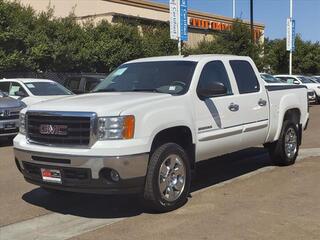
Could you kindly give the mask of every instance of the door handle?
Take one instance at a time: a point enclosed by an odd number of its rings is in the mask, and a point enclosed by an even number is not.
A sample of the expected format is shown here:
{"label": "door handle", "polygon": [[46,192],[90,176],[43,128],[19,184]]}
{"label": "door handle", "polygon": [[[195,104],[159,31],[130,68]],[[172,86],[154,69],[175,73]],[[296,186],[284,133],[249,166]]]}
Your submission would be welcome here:
{"label": "door handle", "polygon": [[239,110],[239,105],[232,103],[231,103],[228,108],[229,108],[230,111],[235,112]]}
{"label": "door handle", "polygon": [[266,106],[267,105],[267,101],[263,99],[260,99],[258,103],[259,106]]}

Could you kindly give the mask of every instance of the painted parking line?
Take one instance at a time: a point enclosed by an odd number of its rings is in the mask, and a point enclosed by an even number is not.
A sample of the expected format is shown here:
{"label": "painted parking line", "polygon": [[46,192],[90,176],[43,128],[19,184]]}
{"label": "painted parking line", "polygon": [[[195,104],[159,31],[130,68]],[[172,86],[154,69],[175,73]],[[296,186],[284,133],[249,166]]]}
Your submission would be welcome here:
{"label": "painted parking line", "polygon": [[[120,221],[127,218],[93,219],[70,215],[66,215],[57,213],[51,213],[49,214],[20,222],[8,225],[0,228],[0,239],[3,240],[11,239],[20,240],[32,240],[36,239],[57,240],[63,240],[78,236],[85,233],[92,231]],[[277,168],[272,166],[268,166],[255,171],[220,183],[194,192],[191,194],[197,194],[207,190],[217,188],[238,180],[249,178],[253,176]],[[297,161],[300,161],[306,158],[320,156],[320,148],[316,148],[312,149],[300,149],[300,155]]]}

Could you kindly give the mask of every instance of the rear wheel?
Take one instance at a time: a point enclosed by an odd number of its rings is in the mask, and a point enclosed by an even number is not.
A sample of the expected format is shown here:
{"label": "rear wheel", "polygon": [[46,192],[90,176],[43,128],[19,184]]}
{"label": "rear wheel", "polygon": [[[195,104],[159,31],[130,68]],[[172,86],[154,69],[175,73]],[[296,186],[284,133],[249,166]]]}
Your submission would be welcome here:
{"label": "rear wheel", "polygon": [[271,158],[275,164],[282,166],[286,166],[294,164],[298,154],[299,148],[299,133],[298,129],[297,124],[293,123],[292,121],[286,120],[283,124],[282,130],[278,141],[271,143],[268,147],[269,153]]}
{"label": "rear wheel", "polygon": [[164,212],[171,211],[180,207],[186,202],[189,192],[191,179],[190,164],[188,157],[184,149],[180,146],[174,143],[167,143],[157,148],[151,156],[147,173],[144,197],[150,207],[159,212]]}

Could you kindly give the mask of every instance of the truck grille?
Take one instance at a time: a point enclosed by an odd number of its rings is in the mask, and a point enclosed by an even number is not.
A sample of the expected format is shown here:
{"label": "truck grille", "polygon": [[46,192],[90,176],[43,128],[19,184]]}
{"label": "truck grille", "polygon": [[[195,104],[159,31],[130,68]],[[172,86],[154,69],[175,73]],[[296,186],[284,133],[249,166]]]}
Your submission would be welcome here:
{"label": "truck grille", "polygon": [[0,110],[0,120],[12,120],[19,119],[19,113],[20,109],[18,110],[13,110],[7,109],[9,110]]}
{"label": "truck grille", "polygon": [[94,130],[96,122],[96,113],[85,113],[63,112],[27,112],[27,134],[28,140],[35,143],[47,145],[64,146],[89,146],[93,144],[95,140],[95,134]]}

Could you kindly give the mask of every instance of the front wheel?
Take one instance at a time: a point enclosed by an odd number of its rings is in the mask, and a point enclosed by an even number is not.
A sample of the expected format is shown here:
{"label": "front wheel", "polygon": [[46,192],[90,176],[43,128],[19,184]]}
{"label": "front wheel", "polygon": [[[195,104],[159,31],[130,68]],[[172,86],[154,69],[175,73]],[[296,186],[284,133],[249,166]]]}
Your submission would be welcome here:
{"label": "front wheel", "polygon": [[174,143],[167,143],[157,148],[151,156],[146,179],[144,198],[155,211],[162,212],[167,212],[178,208],[186,202],[190,187],[191,178],[190,163],[187,155],[184,149],[180,146]]}
{"label": "front wheel", "polygon": [[283,125],[282,130],[278,141],[271,143],[268,147],[269,153],[271,158],[274,162],[276,164],[282,166],[286,166],[294,164],[298,154],[299,148],[299,133],[297,125],[291,121],[287,120],[283,122]]}

